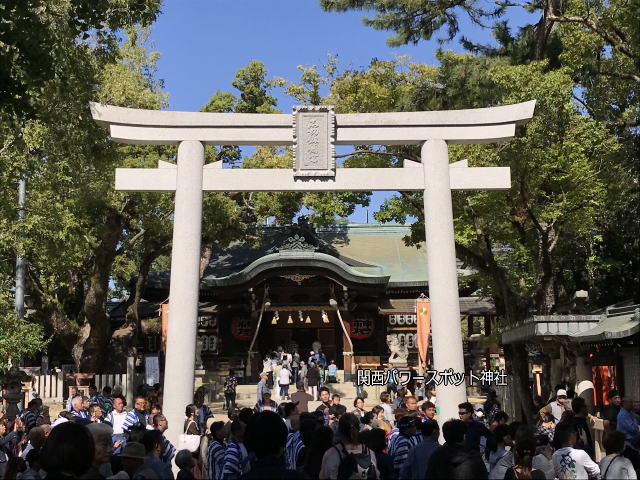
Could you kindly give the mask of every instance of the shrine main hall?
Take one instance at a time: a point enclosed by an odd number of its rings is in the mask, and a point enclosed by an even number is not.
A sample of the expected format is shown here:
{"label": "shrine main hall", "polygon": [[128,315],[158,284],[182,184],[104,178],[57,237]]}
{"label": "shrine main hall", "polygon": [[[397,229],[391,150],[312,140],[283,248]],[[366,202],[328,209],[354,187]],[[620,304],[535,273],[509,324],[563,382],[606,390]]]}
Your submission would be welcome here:
{"label": "shrine main hall", "polygon": [[[410,365],[419,366],[416,333],[416,301],[421,294],[430,294],[425,245],[407,246],[403,238],[410,234],[410,226],[383,224],[341,224],[315,228],[305,225],[261,227],[259,243],[237,242],[226,248],[215,250],[200,282],[197,351],[207,380],[218,380],[232,368],[247,381],[255,380],[261,369],[265,353],[281,347],[291,351],[297,349],[305,361],[315,342],[319,342],[328,360],[334,360],[347,374],[357,364],[372,366],[386,363],[390,353],[387,343],[396,341],[408,349]],[[478,289],[471,280],[473,272],[457,261],[460,290],[461,327],[465,333],[465,367],[489,365],[496,352],[478,351],[472,339],[474,334],[488,334],[495,321],[495,310],[491,300],[471,295]],[[145,302],[142,308],[152,314],[169,295],[170,272],[149,275],[143,295]],[[162,340],[150,338],[145,347],[146,353],[158,353],[162,348]]]}

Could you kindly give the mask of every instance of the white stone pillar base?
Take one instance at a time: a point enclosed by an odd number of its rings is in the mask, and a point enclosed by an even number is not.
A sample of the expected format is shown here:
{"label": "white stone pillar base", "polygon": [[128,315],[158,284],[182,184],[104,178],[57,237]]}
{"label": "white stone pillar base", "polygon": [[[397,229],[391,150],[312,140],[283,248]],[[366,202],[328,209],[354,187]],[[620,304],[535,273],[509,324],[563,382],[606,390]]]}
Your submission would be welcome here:
{"label": "white stone pillar base", "polygon": [[[422,147],[421,154],[425,179],[424,203],[429,287],[429,296],[431,304],[431,322],[434,369],[440,371],[451,369],[456,373],[464,374],[464,365],[461,330],[452,206],[449,171],[448,147],[445,140],[427,140]],[[457,386],[441,384],[435,388],[440,413],[438,418],[440,425],[451,419],[458,419],[458,404],[467,401],[466,381]]]}
{"label": "white stone pillar base", "polygon": [[201,241],[202,207],[202,183],[204,160],[204,147],[199,141],[184,141],[178,147],[177,185],[175,201],[169,306],[164,384],[163,413],[167,418],[169,428],[165,435],[173,445],[177,445],[178,436],[182,433],[186,406],[193,402],[196,340],[199,296],[199,272]]}

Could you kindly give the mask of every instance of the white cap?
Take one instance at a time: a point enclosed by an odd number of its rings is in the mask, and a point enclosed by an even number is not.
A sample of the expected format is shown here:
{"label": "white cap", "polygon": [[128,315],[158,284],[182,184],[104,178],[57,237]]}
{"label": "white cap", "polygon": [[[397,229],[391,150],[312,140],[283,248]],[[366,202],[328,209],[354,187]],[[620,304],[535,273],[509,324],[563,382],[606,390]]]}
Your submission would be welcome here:
{"label": "white cap", "polygon": [[559,389],[556,394],[556,396],[567,396],[567,394],[566,390],[562,389]]}

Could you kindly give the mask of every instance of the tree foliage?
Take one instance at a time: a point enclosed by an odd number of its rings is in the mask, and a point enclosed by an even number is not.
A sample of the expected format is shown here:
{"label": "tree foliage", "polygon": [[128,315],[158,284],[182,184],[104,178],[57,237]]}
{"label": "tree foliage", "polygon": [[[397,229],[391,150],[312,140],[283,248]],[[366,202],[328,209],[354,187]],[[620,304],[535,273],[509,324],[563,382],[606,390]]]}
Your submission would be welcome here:
{"label": "tree foliage", "polygon": [[60,58],[68,55],[70,51],[82,51],[91,43],[93,52],[104,58],[113,58],[117,53],[117,30],[138,24],[145,26],[153,22],[159,12],[160,0],[56,0],[52,1],[32,0],[19,0],[0,3],[0,60],[0,109],[21,114],[38,114],[38,97],[47,94],[50,83],[65,72],[60,69]]}
{"label": "tree foliage", "polygon": [[[476,279],[479,289],[494,298],[502,324],[523,320],[532,310],[547,313],[563,309],[577,289],[590,290],[589,309],[632,298],[640,302],[640,222],[637,215],[629,215],[640,203],[638,120],[639,55],[637,2],[613,1],[548,0],[529,3],[495,2],[495,11],[483,11],[480,3],[344,0],[321,0],[321,5],[328,10],[364,9],[376,13],[364,23],[396,33],[388,42],[395,45],[431,38],[439,29],[446,29],[445,41],[458,34],[460,15],[467,14],[477,25],[492,19],[495,45],[475,44],[462,36],[460,40],[471,56],[439,51],[437,68],[398,62],[373,61],[367,70],[345,72],[333,82],[330,97],[343,112],[446,109],[483,107],[537,99],[534,120],[517,130],[516,138],[499,145],[450,146],[451,161],[468,159],[470,166],[498,165],[511,167],[512,187],[508,192],[455,192],[453,199],[457,256],[477,271]],[[375,217],[382,222],[416,220],[406,241],[413,245],[425,239],[421,193],[401,193],[387,200]],[[417,152],[388,147],[376,152],[367,146],[359,146],[353,159],[361,165],[399,166],[402,158],[418,159]],[[524,350],[506,348],[525,412],[528,409],[527,360]],[[510,8],[524,8],[539,15],[539,21],[513,32],[506,20],[500,18]]]}

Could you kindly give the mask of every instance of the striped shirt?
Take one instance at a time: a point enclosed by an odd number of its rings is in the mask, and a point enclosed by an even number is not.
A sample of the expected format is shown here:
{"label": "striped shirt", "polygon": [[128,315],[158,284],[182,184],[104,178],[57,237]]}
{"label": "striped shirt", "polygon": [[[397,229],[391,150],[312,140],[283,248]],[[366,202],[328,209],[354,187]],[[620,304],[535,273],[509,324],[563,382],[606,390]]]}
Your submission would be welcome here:
{"label": "striped shirt", "polygon": [[109,413],[113,408],[113,398],[110,396],[105,396],[101,394],[97,394],[95,399],[95,403],[99,404],[105,413]]}
{"label": "striped shirt", "polygon": [[74,410],[73,409],[69,412],[73,415],[80,418],[84,419],[89,418],[89,417],[88,413],[84,410],[78,410],[80,411]]}
{"label": "striped shirt", "polygon": [[37,420],[39,416],[39,413],[36,409],[35,411],[28,408],[22,411],[20,417],[25,426],[27,431],[36,426]]}
{"label": "striped shirt", "polygon": [[128,412],[124,410],[120,413],[119,413],[112,409],[105,417],[105,421],[111,424],[113,428],[114,435],[120,435],[124,432],[123,428],[124,422],[128,414]]}
{"label": "striped shirt", "polygon": [[238,478],[248,471],[248,454],[244,445],[235,440],[231,440],[226,449],[224,455],[224,461],[222,471],[222,479],[233,478]]}
{"label": "striped shirt", "polygon": [[149,412],[142,412],[144,419],[144,423],[141,423],[140,419],[137,412],[135,408],[128,412],[123,423],[123,431],[127,432],[132,427],[136,426],[140,426],[145,428],[148,422]]}
{"label": "striped shirt", "polygon": [[211,410],[207,405],[203,404],[198,410],[198,418],[197,420],[199,429],[202,434],[206,434],[206,424],[208,419],[214,417],[214,416]]}
{"label": "striped shirt", "polygon": [[208,466],[209,480],[221,480],[225,456],[225,445],[215,439],[209,444],[208,451]]}
{"label": "striped shirt", "polygon": [[304,446],[304,445],[301,439],[300,432],[296,431],[297,432],[289,432],[286,443],[285,450],[285,456],[286,460],[287,468],[291,470],[297,470],[297,460],[300,453]]}
{"label": "striped shirt", "polygon": [[408,456],[410,450],[422,441],[422,435],[418,434],[410,436],[399,434],[396,438],[389,450],[389,454],[393,457],[393,461],[394,469],[399,472]]}
{"label": "striped shirt", "polygon": [[163,434],[163,441],[164,447],[161,459],[163,462],[170,465],[172,460],[176,453],[175,448]]}
{"label": "striped shirt", "polygon": [[278,405],[275,401],[271,400],[268,404],[262,401],[258,401],[254,407],[254,411],[257,413],[265,411],[270,411],[277,412]]}
{"label": "striped shirt", "polygon": [[394,443],[399,435],[399,430],[397,427],[393,427],[388,437],[387,443],[388,447],[387,446],[389,452],[393,448]]}

